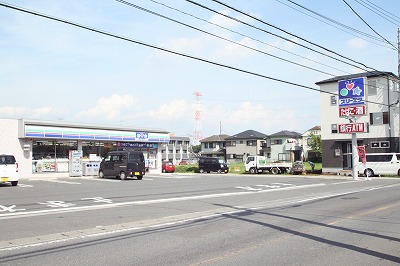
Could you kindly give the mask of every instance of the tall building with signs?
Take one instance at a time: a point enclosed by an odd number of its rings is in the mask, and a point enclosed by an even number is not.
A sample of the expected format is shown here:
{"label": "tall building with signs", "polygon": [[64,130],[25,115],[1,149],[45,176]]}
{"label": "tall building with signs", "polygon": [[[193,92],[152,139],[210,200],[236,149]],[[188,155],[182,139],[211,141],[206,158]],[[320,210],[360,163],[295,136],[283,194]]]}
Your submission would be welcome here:
{"label": "tall building with signs", "polygon": [[339,76],[329,79],[317,82],[320,88],[321,133],[322,147],[322,167],[324,173],[337,173],[344,170],[351,170],[353,165],[352,158],[352,136],[356,136],[357,145],[365,145],[366,153],[399,152],[399,136],[400,117],[399,92],[398,77],[390,72],[385,72],[373,71],[362,73],[343,76]]}

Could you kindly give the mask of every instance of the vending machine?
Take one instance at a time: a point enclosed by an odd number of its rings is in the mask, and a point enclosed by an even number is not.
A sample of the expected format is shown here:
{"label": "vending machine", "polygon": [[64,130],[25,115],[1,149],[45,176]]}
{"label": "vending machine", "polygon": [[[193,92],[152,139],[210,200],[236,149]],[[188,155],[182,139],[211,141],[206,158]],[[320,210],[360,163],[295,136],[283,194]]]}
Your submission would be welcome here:
{"label": "vending machine", "polygon": [[74,176],[82,176],[82,160],[83,154],[82,150],[70,150],[69,153],[69,176],[73,177]]}

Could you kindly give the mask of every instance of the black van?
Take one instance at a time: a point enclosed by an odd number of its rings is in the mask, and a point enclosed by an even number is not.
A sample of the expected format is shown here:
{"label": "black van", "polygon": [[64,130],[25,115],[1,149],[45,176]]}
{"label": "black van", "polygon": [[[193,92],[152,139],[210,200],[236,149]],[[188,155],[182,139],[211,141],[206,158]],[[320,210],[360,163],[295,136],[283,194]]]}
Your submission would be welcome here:
{"label": "black van", "polygon": [[212,157],[200,157],[199,160],[199,172],[201,173],[208,172],[206,173],[214,172],[223,173],[227,173],[229,172],[229,168],[225,161],[223,159]]}
{"label": "black van", "polygon": [[109,152],[100,164],[99,172],[98,174],[100,178],[108,177],[119,177],[122,181],[128,177],[135,177],[140,180],[142,179],[145,174],[145,162],[143,153],[139,151],[112,151],[114,152]]}

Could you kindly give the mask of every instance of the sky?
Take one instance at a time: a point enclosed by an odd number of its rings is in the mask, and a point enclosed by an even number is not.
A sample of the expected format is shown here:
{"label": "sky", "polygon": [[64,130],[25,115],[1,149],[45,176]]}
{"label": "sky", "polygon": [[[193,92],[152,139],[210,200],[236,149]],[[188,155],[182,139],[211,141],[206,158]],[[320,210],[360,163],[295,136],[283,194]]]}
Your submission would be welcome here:
{"label": "sky", "polygon": [[[321,122],[319,87],[315,83],[329,78],[372,70],[387,71],[398,74],[397,32],[400,25],[400,18],[395,16],[395,10],[400,10],[399,0],[233,0],[221,2],[209,0],[135,0],[125,1],[103,0],[22,0],[0,1],[0,118],[21,119],[33,119],[83,124],[127,127],[139,129],[163,129],[176,136],[194,138],[196,131],[204,138],[220,134],[232,135],[251,129],[268,135],[284,130],[303,133]],[[1,5],[11,5],[33,13],[24,12]],[[35,14],[45,15],[58,20],[46,18]]]}

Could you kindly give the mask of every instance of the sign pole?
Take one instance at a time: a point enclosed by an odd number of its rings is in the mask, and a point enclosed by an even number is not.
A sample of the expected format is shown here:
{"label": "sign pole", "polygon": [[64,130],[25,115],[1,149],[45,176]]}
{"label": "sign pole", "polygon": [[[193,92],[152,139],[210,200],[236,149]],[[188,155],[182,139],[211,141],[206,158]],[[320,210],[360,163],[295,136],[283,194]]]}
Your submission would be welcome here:
{"label": "sign pole", "polygon": [[352,166],[353,179],[356,180],[358,179],[358,171],[357,169],[359,157],[358,158],[357,142],[357,138],[356,133],[352,133]]}

